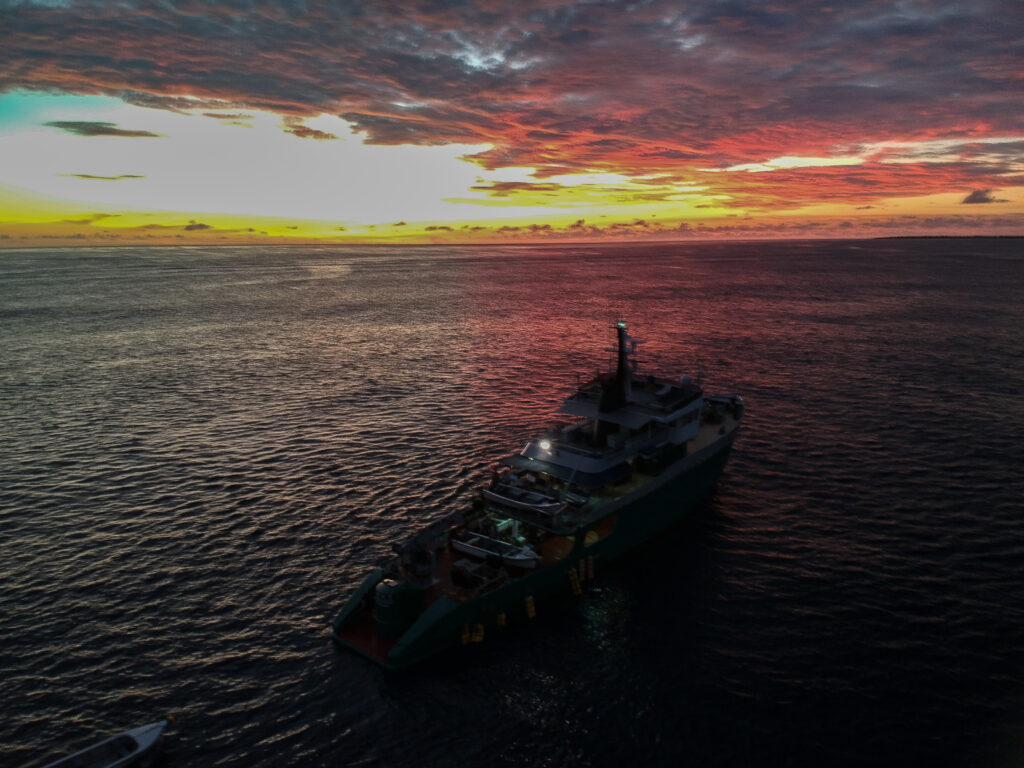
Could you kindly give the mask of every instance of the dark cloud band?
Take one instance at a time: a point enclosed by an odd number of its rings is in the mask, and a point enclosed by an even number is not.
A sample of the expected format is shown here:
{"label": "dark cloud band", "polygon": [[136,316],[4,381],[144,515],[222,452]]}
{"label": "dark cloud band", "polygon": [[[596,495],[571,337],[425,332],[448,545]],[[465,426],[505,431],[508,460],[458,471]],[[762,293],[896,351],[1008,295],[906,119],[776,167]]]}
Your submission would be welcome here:
{"label": "dark cloud band", "polygon": [[[1024,19],[1015,0],[970,4],[954,1],[892,3],[866,1],[825,5],[809,0],[750,2],[570,2],[467,0],[458,3],[404,2],[397,4],[283,0],[244,6],[219,0],[204,5],[137,2],[113,5],[83,0],[58,6],[18,3],[4,8],[4,44],[0,49],[0,91],[21,88],[116,95],[134,104],[180,111],[203,109],[225,119],[248,109],[272,110],[285,117],[285,131],[304,138],[331,140],[334,135],[304,126],[301,120],[324,112],[342,116],[377,144],[473,144],[491,147],[469,158],[483,167],[530,166],[539,179],[586,170],[690,179],[702,171],[763,162],[781,153],[825,157],[838,145],[960,137],[965,140],[1020,134],[1024,119],[1019,76],[1024,50]],[[913,184],[928,169],[950,189],[994,188],[1020,179],[1024,148],[1008,145],[1000,158],[971,149],[955,158],[920,158],[914,167],[884,169],[905,184],[897,194],[921,194]],[[123,129],[107,122],[57,121],[48,125],[83,136],[155,137],[152,132]],[[882,174],[841,169],[824,172],[840,189],[867,191]],[[780,198],[788,204],[816,201],[822,172],[791,171],[804,182]],[[770,184],[746,178],[743,188],[770,194]]]}
{"label": "dark cloud band", "polygon": [[138,179],[145,178],[143,175],[124,174],[113,176],[104,176],[88,174],[61,174],[61,176],[89,180],[114,181]]}
{"label": "dark cloud band", "polygon": [[118,128],[115,124],[107,122],[83,121],[52,121],[44,124],[49,127],[53,127],[79,136],[92,137],[102,136],[115,137],[148,138],[157,138],[162,136],[153,132],[142,130],[129,130]]}

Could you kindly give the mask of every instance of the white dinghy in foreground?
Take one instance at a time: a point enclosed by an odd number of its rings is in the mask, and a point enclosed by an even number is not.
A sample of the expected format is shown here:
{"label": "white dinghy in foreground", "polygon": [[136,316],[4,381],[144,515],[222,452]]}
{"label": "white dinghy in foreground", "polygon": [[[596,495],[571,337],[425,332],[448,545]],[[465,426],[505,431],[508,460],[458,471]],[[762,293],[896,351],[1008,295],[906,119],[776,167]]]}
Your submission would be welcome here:
{"label": "white dinghy in foreground", "polygon": [[152,753],[169,721],[163,720],[123,732],[66,757],[47,764],[42,768],[119,768],[136,765],[143,758]]}

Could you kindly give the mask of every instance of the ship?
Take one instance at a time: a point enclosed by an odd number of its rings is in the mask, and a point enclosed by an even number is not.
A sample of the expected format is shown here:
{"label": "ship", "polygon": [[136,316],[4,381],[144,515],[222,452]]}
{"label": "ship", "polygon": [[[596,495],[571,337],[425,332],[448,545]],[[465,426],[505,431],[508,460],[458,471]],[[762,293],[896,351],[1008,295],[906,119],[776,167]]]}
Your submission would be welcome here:
{"label": "ship", "polygon": [[683,519],[710,491],[724,469],[744,415],[745,404],[739,395],[705,395],[702,385],[687,376],[664,378],[638,372],[637,347],[644,342],[632,338],[624,321],[616,322],[615,367],[577,386],[557,411],[568,419],[529,440],[522,450],[498,461],[487,485],[476,490],[470,500],[391,548],[393,554],[377,564],[346,601],[330,627],[333,641],[395,671],[412,666],[450,647],[482,642],[510,625],[529,622],[556,598],[580,594],[610,562]]}

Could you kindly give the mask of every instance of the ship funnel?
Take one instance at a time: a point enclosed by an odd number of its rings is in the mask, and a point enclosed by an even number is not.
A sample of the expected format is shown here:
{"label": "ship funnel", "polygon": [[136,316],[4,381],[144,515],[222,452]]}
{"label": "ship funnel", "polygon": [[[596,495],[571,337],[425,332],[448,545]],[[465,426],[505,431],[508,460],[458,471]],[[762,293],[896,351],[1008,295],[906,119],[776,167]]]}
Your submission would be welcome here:
{"label": "ship funnel", "polygon": [[629,365],[629,337],[627,333],[627,324],[623,321],[617,321],[616,326],[618,339],[617,350],[617,367],[614,379],[604,385],[598,408],[599,412],[611,412],[625,406],[629,399],[631,373]]}
{"label": "ship funnel", "polygon": [[627,327],[625,322],[619,321],[616,325],[618,340],[618,354],[617,361],[616,382],[620,384],[628,379],[629,375],[628,361],[629,345],[629,337],[627,333]]}

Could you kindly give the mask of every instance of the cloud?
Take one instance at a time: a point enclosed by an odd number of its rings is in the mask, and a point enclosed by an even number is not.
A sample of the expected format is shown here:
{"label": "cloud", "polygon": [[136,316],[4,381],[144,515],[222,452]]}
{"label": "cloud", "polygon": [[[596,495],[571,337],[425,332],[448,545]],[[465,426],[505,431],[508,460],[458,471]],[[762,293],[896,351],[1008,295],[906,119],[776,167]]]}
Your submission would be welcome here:
{"label": "cloud", "polygon": [[999,203],[1007,202],[1009,200],[997,199],[992,196],[990,189],[981,189],[979,190],[974,190],[961,201],[962,204],[976,204]]}
{"label": "cloud", "polygon": [[564,185],[555,183],[539,182],[493,182],[471,186],[470,190],[486,192],[488,196],[498,198],[506,198],[518,192],[537,193],[559,192],[569,188]]}
{"label": "cloud", "polygon": [[115,218],[121,215],[120,214],[98,213],[94,213],[84,218],[72,220],[65,220],[60,223],[88,225],[110,218]]}
{"label": "cloud", "polygon": [[293,117],[286,117],[284,121],[283,128],[286,133],[302,138],[307,138],[321,141],[328,140],[337,140],[339,137],[334,134],[324,131],[312,128],[303,124],[300,120]]}
{"label": "cloud", "polygon": [[254,115],[245,113],[230,113],[208,112],[204,112],[203,116],[213,118],[218,120],[231,122],[244,121],[253,119]]}
{"label": "cloud", "polygon": [[139,138],[144,137],[162,137],[159,134],[143,130],[130,130],[118,128],[114,123],[93,121],[52,121],[43,124],[47,126],[57,128],[79,136],[90,137],[102,136]]}
{"label": "cloud", "polygon": [[[862,202],[886,193],[909,197],[936,189],[920,166],[951,188],[997,188],[1024,170],[1022,141],[997,148],[977,142],[994,137],[1022,138],[1024,100],[1018,99],[1024,19],[1015,0],[970,4],[941,0],[928,4],[735,2],[650,0],[640,3],[528,0],[511,4],[485,1],[402,3],[402,14],[376,12],[366,4],[277,1],[242,6],[218,0],[202,5],[127,1],[128,5],[89,3],[13,3],[4,7],[4,44],[0,50],[0,92],[17,89],[115,95],[132,104],[239,120],[251,109],[281,114],[288,134],[324,141],[337,137],[303,122],[323,113],[342,116],[373,144],[464,144],[490,147],[466,159],[486,169],[530,168],[538,181],[578,171],[616,173],[637,179],[666,173],[684,182],[698,181],[742,205],[755,194],[770,208],[814,201],[814,187],[828,180],[827,199]],[[104,123],[63,121],[49,125],[87,136],[154,136]],[[870,168],[855,171],[836,162],[855,156]],[[770,170],[771,183],[751,182],[752,170]],[[794,157],[835,166],[787,167]],[[493,198],[519,193],[496,186],[484,191]],[[954,139],[956,148],[933,144]]]}
{"label": "cloud", "polygon": [[293,126],[285,128],[285,132],[300,138],[307,138],[317,140],[337,140],[339,137],[331,133],[316,129],[311,128],[307,126]]}
{"label": "cloud", "polygon": [[856,166],[864,162],[862,158],[854,156],[838,157],[791,157],[783,156],[774,158],[758,163],[748,163],[736,165],[722,169],[707,169],[716,172],[737,172],[741,171],[754,173],[763,172],[771,172],[782,169],[807,168],[842,166]]}
{"label": "cloud", "polygon": [[146,178],[144,175],[125,174],[114,176],[103,176],[87,174],[60,174],[64,177],[79,178],[81,179],[92,180],[115,181]]}

